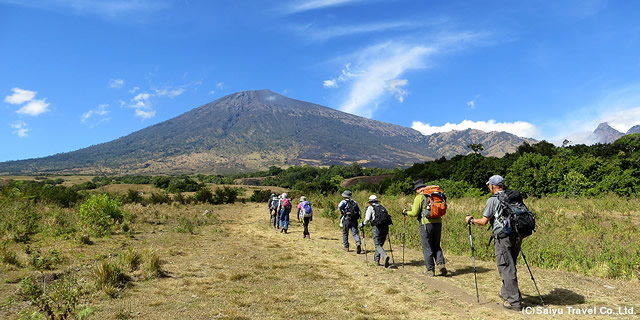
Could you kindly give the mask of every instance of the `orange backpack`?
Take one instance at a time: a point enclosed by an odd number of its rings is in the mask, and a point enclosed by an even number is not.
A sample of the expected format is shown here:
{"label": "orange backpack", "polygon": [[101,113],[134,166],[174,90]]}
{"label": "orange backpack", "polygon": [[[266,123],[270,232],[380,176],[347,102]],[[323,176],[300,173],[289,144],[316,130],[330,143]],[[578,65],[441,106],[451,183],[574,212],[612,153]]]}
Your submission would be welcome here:
{"label": "orange backpack", "polygon": [[446,214],[447,204],[447,198],[441,187],[436,185],[428,186],[422,191],[425,197],[424,209],[422,213],[423,217],[430,219],[440,218]]}

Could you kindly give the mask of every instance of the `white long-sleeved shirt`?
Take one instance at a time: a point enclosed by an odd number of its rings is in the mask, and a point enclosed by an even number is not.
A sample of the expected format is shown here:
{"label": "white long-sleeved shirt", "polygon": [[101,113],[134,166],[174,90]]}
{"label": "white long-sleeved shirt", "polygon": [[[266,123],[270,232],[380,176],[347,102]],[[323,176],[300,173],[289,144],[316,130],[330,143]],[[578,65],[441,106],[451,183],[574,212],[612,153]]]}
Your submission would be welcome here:
{"label": "white long-sleeved shirt", "polygon": [[362,224],[365,225],[374,220],[375,220],[375,213],[374,215],[375,210],[373,206],[379,206],[379,203],[374,202],[374,203],[366,208],[365,217],[365,219]]}

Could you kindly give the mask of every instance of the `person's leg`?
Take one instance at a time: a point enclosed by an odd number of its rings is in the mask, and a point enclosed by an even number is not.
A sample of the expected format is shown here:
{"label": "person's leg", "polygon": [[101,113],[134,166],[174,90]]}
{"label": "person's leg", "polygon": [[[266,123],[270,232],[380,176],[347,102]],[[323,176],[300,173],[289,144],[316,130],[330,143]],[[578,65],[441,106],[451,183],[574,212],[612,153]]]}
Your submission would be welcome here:
{"label": "person's leg", "polygon": [[345,219],[343,221],[342,219],[343,229],[343,242],[344,248],[348,250],[349,246],[349,241],[348,234],[350,227],[349,220]]}
{"label": "person's leg", "polygon": [[361,244],[361,240],[359,235],[358,226],[357,220],[350,222],[351,229],[352,233],[352,235],[357,246],[360,246]]}
{"label": "person's leg", "polygon": [[432,238],[431,245],[433,257],[440,270],[445,267],[445,261],[443,253],[441,246],[441,239],[442,223],[437,223],[432,225],[432,235],[431,233]]}
{"label": "person's leg", "polygon": [[289,224],[290,216],[290,212],[285,212],[284,215],[284,228],[285,232],[287,232]]}
{"label": "person's leg", "polygon": [[303,236],[305,236],[309,235],[308,227],[310,219],[309,217],[304,217],[303,220],[303,228],[304,226],[303,232]]}
{"label": "person's leg", "polygon": [[430,230],[432,227],[430,226],[431,224],[420,225],[420,231],[421,241],[425,263],[426,269],[433,272],[435,270],[435,266],[432,252],[430,243],[431,239],[431,235]]}
{"label": "person's leg", "polygon": [[[521,294],[519,290],[518,284],[516,262],[517,254],[519,253],[520,241],[509,237],[501,239],[495,239],[495,251],[497,267],[502,279],[502,283],[501,294],[504,300],[505,300],[512,306],[521,307]],[[516,253],[515,257],[513,254],[514,250]],[[513,249],[519,249],[516,251]]]}

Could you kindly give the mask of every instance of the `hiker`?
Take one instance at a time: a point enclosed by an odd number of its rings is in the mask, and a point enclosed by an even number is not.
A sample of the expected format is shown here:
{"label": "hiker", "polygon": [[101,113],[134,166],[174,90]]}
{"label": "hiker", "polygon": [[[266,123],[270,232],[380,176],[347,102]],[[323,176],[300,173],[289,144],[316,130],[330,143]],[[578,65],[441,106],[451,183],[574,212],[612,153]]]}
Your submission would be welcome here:
{"label": "hiker", "polygon": [[365,214],[365,220],[359,225],[361,229],[369,223],[372,225],[372,235],[375,247],[374,262],[378,265],[380,265],[381,258],[384,262],[384,267],[387,268],[390,266],[390,259],[383,247],[388,235],[390,218],[387,211],[383,206],[379,204],[379,201],[376,195],[371,195],[368,201],[369,205],[366,209]]}
{"label": "hiker", "polygon": [[358,221],[361,211],[356,201],[352,199],[352,192],[346,189],[342,194],[343,200],[338,204],[338,208],[342,217],[341,222],[343,230],[343,238],[344,250],[348,252],[349,250],[348,233],[350,229],[356,245],[356,253],[361,254],[361,240],[358,231]]}
{"label": "hiker", "polygon": [[301,196],[300,201],[298,205],[298,214],[299,220],[302,220],[304,228],[303,233],[303,238],[307,238],[310,239],[310,234],[308,228],[309,222],[312,221],[312,209],[310,203],[305,196]]}
{"label": "hiker", "polygon": [[289,218],[290,212],[292,208],[291,201],[288,197],[287,193],[282,193],[280,201],[280,232],[287,233],[288,228],[289,224]]}
{"label": "hiker", "polygon": [[273,223],[273,227],[275,228],[279,228],[279,219],[280,213],[279,215],[280,200],[279,196],[278,196],[274,194],[270,201],[270,205],[271,215]]}
{"label": "hiker", "polygon": [[441,276],[446,276],[447,274],[443,252],[440,244],[441,240],[442,218],[427,218],[426,213],[429,208],[427,204],[427,200],[424,192],[427,187],[423,180],[417,180],[414,184],[414,190],[417,194],[411,207],[410,211],[403,210],[403,214],[418,218],[419,223],[420,237],[426,269],[425,274],[429,276],[435,276],[435,264],[438,265]]}
{"label": "hiker", "polygon": [[507,309],[519,311],[522,309],[522,297],[519,289],[517,275],[516,260],[520,251],[522,240],[516,233],[509,236],[501,237],[500,235],[503,228],[502,209],[500,201],[497,194],[504,192],[504,178],[499,175],[493,175],[486,183],[492,195],[486,202],[482,218],[476,220],[471,216],[467,216],[465,220],[467,224],[474,225],[484,226],[491,221],[492,227],[492,236],[494,239],[494,245],[497,267],[502,280],[502,287],[499,295],[504,301],[503,306]]}

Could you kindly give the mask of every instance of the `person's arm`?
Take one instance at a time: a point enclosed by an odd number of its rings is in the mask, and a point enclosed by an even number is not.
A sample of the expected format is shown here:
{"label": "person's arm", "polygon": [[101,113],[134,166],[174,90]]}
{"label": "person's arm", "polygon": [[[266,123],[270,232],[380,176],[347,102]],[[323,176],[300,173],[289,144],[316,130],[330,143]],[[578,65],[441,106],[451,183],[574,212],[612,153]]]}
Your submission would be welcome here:
{"label": "person's arm", "polygon": [[373,210],[374,212],[373,206],[369,206],[366,208],[365,219],[361,224],[360,227],[362,227],[366,225],[372,220],[373,220]]}
{"label": "person's arm", "polygon": [[466,216],[465,220],[467,224],[471,224],[475,225],[484,226],[490,222],[491,218],[497,209],[497,205],[499,205],[499,201],[495,198],[489,198],[486,203],[483,213],[483,215],[481,218],[475,219],[471,216]]}
{"label": "person's arm", "polygon": [[344,215],[344,209],[346,205],[346,202],[347,201],[343,200],[338,204],[338,209],[341,215]]}
{"label": "person's arm", "polygon": [[423,195],[417,195],[414,199],[413,205],[412,205],[411,209],[407,211],[407,215],[411,216],[412,217],[416,217],[420,215],[423,209],[422,207],[423,203]]}

